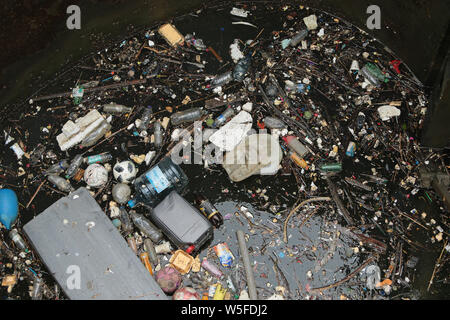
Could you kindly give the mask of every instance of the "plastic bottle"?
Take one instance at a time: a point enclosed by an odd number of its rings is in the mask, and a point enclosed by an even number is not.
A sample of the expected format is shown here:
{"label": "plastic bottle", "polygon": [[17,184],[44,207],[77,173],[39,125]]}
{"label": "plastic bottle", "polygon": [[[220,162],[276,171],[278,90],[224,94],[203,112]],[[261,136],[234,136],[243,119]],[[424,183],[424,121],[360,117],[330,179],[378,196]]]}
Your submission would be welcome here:
{"label": "plastic bottle", "polygon": [[218,267],[214,264],[210,262],[205,258],[202,261],[201,265],[203,268],[214,276],[220,279],[221,278],[223,277],[223,274]]}
{"label": "plastic bottle", "polygon": [[244,80],[246,74],[251,64],[251,56],[249,55],[239,61],[235,67],[233,71],[233,79],[240,82]]}
{"label": "plastic bottle", "polygon": [[70,192],[74,191],[74,189],[69,182],[65,179],[59,176],[55,175],[49,175],[48,178],[49,182],[50,182],[56,186],[60,191],[66,192]]}
{"label": "plastic bottle", "polygon": [[195,121],[199,119],[204,115],[204,111],[202,109],[198,108],[194,108],[182,111],[181,111],[174,113],[171,117],[171,123],[174,125],[178,125],[182,123]]}
{"label": "plastic bottle", "polygon": [[85,158],[84,159],[84,163],[88,164],[89,165],[95,163],[105,163],[111,161],[113,158],[113,156],[108,152],[100,154],[97,155],[89,156]]}
{"label": "plastic bottle", "polygon": [[205,197],[203,195],[197,194],[196,197],[196,202],[204,216],[207,217],[210,222],[217,228],[221,225],[223,224],[223,218],[219,211],[215,208],[211,202]]}
{"label": "plastic bottle", "polygon": [[127,239],[127,242],[129,246],[133,251],[136,254],[138,254],[138,252],[135,238],[130,234]]}
{"label": "plastic bottle", "polygon": [[152,265],[157,265],[158,263],[158,259],[153,242],[149,239],[148,238],[144,240],[144,245],[147,252],[148,252],[150,261],[154,264]]}
{"label": "plastic bottle", "polygon": [[281,120],[276,118],[270,117],[265,117],[264,120],[265,127],[266,127],[270,129],[280,129],[285,128],[288,126]]}
{"label": "plastic bottle", "polygon": [[211,82],[211,87],[213,88],[225,85],[232,81],[233,79],[233,75],[232,71],[229,71],[221,75],[215,77]]}
{"label": "plastic bottle", "polygon": [[222,125],[223,124],[230,118],[235,114],[235,110],[230,106],[214,121],[213,128],[216,128]]}
{"label": "plastic bottle", "polygon": [[365,77],[371,84],[375,86],[379,86],[382,82],[388,82],[389,80],[382,72],[377,65],[376,65],[372,63],[367,63],[360,71],[359,73]]}
{"label": "plastic bottle", "polygon": [[144,110],[140,120],[141,120],[141,122],[138,128],[140,130],[145,130],[147,129],[149,124],[152,117],[153,111],[151,106],[146,106],[148,107]]}
{"label": "plastic bottle", "polygon": [[70,164],[70,165],[66,171],[66,173],[65,178],[68,179],[72,178],[77,172],[79,168],[83,162],[83,156],[80,154],[79,154],[75,156],[75,157]]}
{"label": "plastic bottle", "polygon": [[130,212],[131,218],[134,223],[139,229],[142,232],[148,237],[153,241],[151,242],[157,243],[162,239],[163,235],[161,231],[146,218],[142,215],[135,212],[136,211],[132,211]]}
{"label": "plastic bottle", "polygon": [[132,110],[132,108],[117,104],[113,103],[111,103],[103,106],[103,111],[106,113],[130,113]]}
{"label": "plastic bottle", "polygon": [[43,281],[41,277],[37,277],[37,275],[34,279],[33,283],[33,287],[31,297],[32,295],[32,300],[41,300],[42,298],[42,287]]}
{"label": "plastic bottle", "polygon": [[13,229],[9,232],[9,236],[11,239],[20,250],[27,252],[29,251],[25,242],[21,236],[18,232],[17,229]]}
{"label": "plastic bottle", "polygon": [[356,126],[358,130],[362,129],[363,126],[365,122],[365,114],[361,112],[359,112],[356,119]]}
{"label": "plastic bottle", "polygon": [[291,150],[298,154],[301,157],[305,156],[308,152],[308,149],[299,141],[297,137],[293,136],[285,136],[287,137],[283,137],[283,139]]}
{"label": "plastic bottle", "polygon": [[290,42],[289,45],[293,47],[297,46],[301,41],[305,39],[308,34],[308,32],[305,28],[304,30],[302,30],[293,37]]}
{"label": "plastic bottle", "polygon": [[55,174],[59,174],[65,171],[69,166],[68,160],[64,159],[53,165],[48,168],[44,173],[44,175]]}
{"label": "plastic bottle", "polygon": [[170,157],[165,157],[156,165],[136,179],[134,185],[136,192],[135,198],[127,202],[132,209],[139,201],[145,203],[152,207],[154,207],[168,195],[172,190],[176,190],[180,194],[188,183],[188,179],[186,175],[179,166],[172,161]]}
{"label": "plastic bottle", "polygon": [[93,145],[99,140],[111,129],[111,125],[106,121],[103,121],[100,125],[87,136],[84,138],[81,144],[81,147],[89,147]]}
{"label": "plastic bottle", "polygon": [[331,163],[329,164],[323,164],[319,166],[319,168],[321,171],[328,172],[338,172],[342,171],[342,163]]}
{"label": "plastic bottle", "polygon": [[120,212],[120,217],[119,215],[122,224],[121,224],[123,231],[127,234],[131,233],[133,230],[133,224],[128,214],[128,213],[124,207],[121,207],[119,208]]}
{"label": "plastic bottle", "polygon": [[310,169],[309,168],[309,167],[305,160],[299,156],[299,155],[294,152],[290,151],[289,154],[290,158],[300,167],[306,170]]}
{"label": "plastic bottle", "polygon": [[154,125],[154,141],[155,147],[160,147],[162,143],[162,134],[161,125],[159,121],[156,121]]}

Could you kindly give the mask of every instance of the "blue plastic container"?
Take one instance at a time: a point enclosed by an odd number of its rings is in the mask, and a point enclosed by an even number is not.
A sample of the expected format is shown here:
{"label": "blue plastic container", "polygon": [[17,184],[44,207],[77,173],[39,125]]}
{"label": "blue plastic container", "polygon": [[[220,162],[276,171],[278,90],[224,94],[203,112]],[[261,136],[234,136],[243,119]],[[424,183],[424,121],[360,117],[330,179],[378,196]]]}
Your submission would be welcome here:
{"label": "blue plastic container", "polygon": [[18,199],[16,194],[13,190],[9,189],[0,189],[0,222],[9,230],[16,219],[18,215]]}

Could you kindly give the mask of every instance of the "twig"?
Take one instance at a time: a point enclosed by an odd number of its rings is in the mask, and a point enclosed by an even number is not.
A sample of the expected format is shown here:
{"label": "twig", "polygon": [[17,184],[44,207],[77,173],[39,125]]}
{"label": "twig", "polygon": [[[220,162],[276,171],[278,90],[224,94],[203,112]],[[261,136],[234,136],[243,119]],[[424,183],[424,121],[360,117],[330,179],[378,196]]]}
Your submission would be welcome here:
{"label": "twig", "polygon": [[311,289],[310,291],[314,293],[319,293],[325,290],[327,290],[338,286],[346,282],[356,275],[364,268],[376,258],[372,256],[369,258],[360,266],[343,279],[332,284],[327,286],[316,288]]}
{"label": "twig", "polygon": [[443,248],[436,263],[434,267],[433,273],[428,286],[427,290],[428,292],[433,282],[436,272],[438,266],[442,257],[444,251],[446,247],[448,240],[446,240],[443,246]]}
{"label": "twig", "polygon": [[291,211],[287,217],[284,223],[284,232],[283,230],[284,236],[284,242],[286,243],[288,242],[287,235],[287,227],[289,220],[293,214],[295,214],[298,210],[299,208],[308,203],[316,201],[329,201],[332,199],[329,197],[317,197],[309,199],[308,199],[302,202],[297,206],[293,209]]}
{"label": "twig", "polygon": [[35,192],[31,198],[26,206],[26,209],[28,209],[28,208],[31,204],[34,199],[43,185],[45,184],[47,180],[44,179]]}

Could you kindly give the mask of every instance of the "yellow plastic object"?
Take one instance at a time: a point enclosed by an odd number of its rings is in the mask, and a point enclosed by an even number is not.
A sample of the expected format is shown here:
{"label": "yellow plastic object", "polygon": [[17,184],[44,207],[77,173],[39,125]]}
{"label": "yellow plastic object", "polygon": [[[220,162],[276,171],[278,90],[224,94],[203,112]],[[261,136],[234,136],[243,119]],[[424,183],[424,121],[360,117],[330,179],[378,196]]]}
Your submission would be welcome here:
{"label": "yellow plastic object", "polygon": [[213,300],[224,300],[225,298],[226,292],[227,294],[227,289],[223,288],[222,287],[220,283],[218,283],[214,295]]}
{"label": "yellow plastic object", "polygon": [[143,263],[148,271],[149,271],[150,275],[154,276],[153,275],[153,272],[151,264],[149,260],[149,256],[147,252],[144,252],[140,254],[140,258]]}
{"label": "yellow plastic object", "polygon": [[164,24],[158,29],[158,33],[168,42],[168,44],[174,47],[178,45],[180,45],[184,43],[184,37],[173,25],[169,24]]}
{"label": "yellow plastic object", "polygon": [[182,274],[185,274],[189,272],[194,262],[194,258],[190,255],[182,250],[177,250],[168,262],[178,271]]}

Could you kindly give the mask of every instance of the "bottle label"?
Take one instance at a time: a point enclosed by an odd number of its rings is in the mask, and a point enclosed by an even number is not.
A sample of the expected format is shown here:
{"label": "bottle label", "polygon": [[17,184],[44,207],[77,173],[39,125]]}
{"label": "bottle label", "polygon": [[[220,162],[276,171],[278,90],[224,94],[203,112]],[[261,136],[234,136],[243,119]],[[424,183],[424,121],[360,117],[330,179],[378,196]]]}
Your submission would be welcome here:
{"label": "bottle label", "polygon": [[170,184],[170,183],[159,167],[160,166],[158,166],[146,173],[146,177],[148,180],[152,185],[157,192],[157,193],[161,193],[163,191],[172,184]]}
{"label": "bottle label", "polygon": [[102,160],[101,157],[101,155],[96,155],[94,156],[89,156],[88,159],[88,164],[91,164],[99,162]]}

